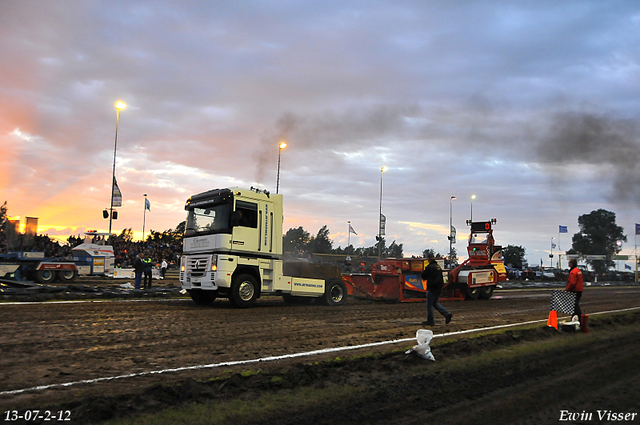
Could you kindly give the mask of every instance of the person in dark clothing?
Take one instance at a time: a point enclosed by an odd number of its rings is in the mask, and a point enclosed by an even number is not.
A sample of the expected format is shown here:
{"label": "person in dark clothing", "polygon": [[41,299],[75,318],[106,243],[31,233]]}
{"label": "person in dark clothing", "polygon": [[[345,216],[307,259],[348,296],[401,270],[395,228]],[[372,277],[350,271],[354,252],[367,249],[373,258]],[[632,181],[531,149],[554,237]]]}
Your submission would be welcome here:
{"label": "person in dark clothing", "polygon": [[427,281],[427,292],[426,296],[428,317],[426,321],[422,322],[422,325],[433,326],[434,324],[434,308],[445,317],[445,323],[447,324],[451,321],[452,315],[447,309],[438,302],[442,289],[444,285],[443,272],[441,268],[432,254],[428,254],[428,261],[429,263],[421,275],[422,279]]}
{"label": "person in dark clothing", "polygon": [[142,260],[144,264],[144,289],[151,289],[152,273],[152,262],[151,258],[148,256]]}
{"label": "person in dark clothing", "polygon": [[144,269],[145,268],[143,260],[144,256],[142,252],[138,254],[138,255],[134,260],[133,265],[135,276],[134,284],[135,288],[136,289],[140,289],[140,286]]}

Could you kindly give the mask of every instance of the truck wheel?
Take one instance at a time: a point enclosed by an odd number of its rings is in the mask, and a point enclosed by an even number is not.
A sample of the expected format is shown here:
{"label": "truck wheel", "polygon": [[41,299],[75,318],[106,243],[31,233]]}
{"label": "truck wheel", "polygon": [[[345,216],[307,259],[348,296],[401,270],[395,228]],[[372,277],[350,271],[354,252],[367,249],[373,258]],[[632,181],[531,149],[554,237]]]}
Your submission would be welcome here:
{"label": "truck wheel", "polygon": [[208,305],[214,302],[216,298],[216,293],[212,291],[194,290],[188,290],[189,294],[194,302],[199,305]]}
{"label": "truck wheel", "polygon": [[233,281],[229,298],[230,302],[235,306],[241,308],[245,308],[251,306],[256,300],[258,296],[258,286],[254,277],[248,274],[240,274],[235,277]]}
{"label": "truck wheel", "polygon": [[324,303],[329,306],[338,306],[342,305],[346,302],[346,298],[347,294],[346,286],[342,279],[330,279],[326,284],[325,293],[323,297]]}
{"label": "truck wheel", "polygon": [[465,298],[469,300],[477,300],[480,294],[480,287],[476,287],[472,288],[467,287],[466,292],[466,296]]}
{"label": "truck wheel", "polygon": [[62,282],[70,283],[74,281],[76,281],[75,280],[77,276],[77,272],[74,270],[61,270],[57,272],[57,275],[58,279]]}
{"label": "truck wheel", "polygon": [[46,270],[38,270],[36,273],[35,280],[39,283],[43,284],[47,284],[52,283],[55,279],[56,275],[54,270],[48,270],[44,269]]}
{"label": "truck wheel", "polygon": [[479,298],[485,300],[490,299],[495,288],[495,286],[485,286],[480,288]]}

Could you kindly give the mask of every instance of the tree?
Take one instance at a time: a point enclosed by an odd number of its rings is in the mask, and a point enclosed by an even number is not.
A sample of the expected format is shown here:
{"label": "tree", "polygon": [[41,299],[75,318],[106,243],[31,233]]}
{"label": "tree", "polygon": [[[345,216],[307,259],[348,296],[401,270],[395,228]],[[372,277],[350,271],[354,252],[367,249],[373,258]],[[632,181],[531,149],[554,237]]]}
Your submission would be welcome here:
{"label": "tree", "polygon": [[440,255],[438,252],[437,254],[433,248],[429,248],[424,250],[423,249],[422,256],[423,258],[427,258],[429,255],[433,255],[435,257],[439,257]]}
{"label": "tree", "polygon": [[390,246],[386,249],[385,253],[385,257],[390,258],[403,258],[403,244],[396,244],[396,243],[395,239]]}
{"label": "tree", "polygon": [[452,247],[451,249],[450,258],[446,258],[445,261],[445,266],[448,268],[453,268],[452,266],[457,264],[458,263],[457,252],[456,248]]}
{"label": "tree", "polygon": [[616,224],[616,217],[615,213],[603,209],[593,210],[590,214],[580,215],[578,221],[580,231],[572,236],[572,250],[567,253],[575,252],[585,255],[606,255],[606,260],[587,260],[597,273],[603,273],[610,267],[615,265],[612,256],[620,252],[621,247],[617,242],[627,242],[627,237],[623,233],[624,229]]}
{"label": "tree", "polygon": [[127,228],[122,230],[121,234],[115,237],[115,240],[121,242],[131,242],[133,239],[133,233],[132,228]]}
{"label": "tree", "polygon": [[301,226],[297,228],[290,228],[283,237],[283,251],[293,253],[299,255],[303,253],[307,250],[307,246],[310,240],[310,234],[306,231]]}
{"label": "tree", "polygon": [[186,221],[181,221],[176,227],[175,232],[180,234],[182,239],[186,228]]}
{"label": "tree", "polygon": [[329,229],[325,224],[318,232],[316,236],[309,241],[309,251],[313,253],[321,253],[326,254],[331,253],[333,243],[329,237]]}
{"label": "tree", "polygon": [[150,229],[150,233],[147,237],[146,242],[159,242],[169,244],[180,244],[183,238],[185,227],[185,220],[177,225],[175,230],[173,229],[169,229],[161,233]]}
{"label": "tree", "polygon": [[502,249],[502,252],[505,265],[515,268],[521,268],[523,264],[526,260],[525,258],[526,252],[525,248],[521,246],[509,245]]}

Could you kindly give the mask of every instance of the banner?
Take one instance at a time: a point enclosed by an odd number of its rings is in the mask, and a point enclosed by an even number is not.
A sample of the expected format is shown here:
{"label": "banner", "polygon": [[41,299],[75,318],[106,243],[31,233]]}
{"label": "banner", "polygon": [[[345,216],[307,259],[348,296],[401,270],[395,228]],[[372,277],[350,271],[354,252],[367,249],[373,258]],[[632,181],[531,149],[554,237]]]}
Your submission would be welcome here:
{"label": "banner", "polygon": [[122,205],[122,194],[117,184],[115,177],[114,176],[113,186],[114,184],[113,193],[112,206],[115,207],[121,207]]}
{"label": "banner", "polygon": [[150,202],[148,198],[145,198],[145,210],[149,210],[149,211],[151,210],[151,206]]}
{"label": "banner", "polygon": [[380,217],[380,236],[384,236],[385,234],[386,223],[386,219],[385,215],[381,214]]}
{"label": "banner", "polygon": [[565,226],[560,225],[559,228],[559,233],[568,233],[568,228],[569,227]]}

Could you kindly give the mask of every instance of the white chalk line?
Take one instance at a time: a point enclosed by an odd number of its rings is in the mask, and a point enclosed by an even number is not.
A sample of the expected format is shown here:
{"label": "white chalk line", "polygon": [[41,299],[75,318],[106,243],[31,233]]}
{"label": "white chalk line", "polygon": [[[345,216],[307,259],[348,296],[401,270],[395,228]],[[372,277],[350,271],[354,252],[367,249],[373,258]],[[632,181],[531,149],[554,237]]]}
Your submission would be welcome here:
{"label": "white chalk line", "polygon": [[[191,366],[151,371],[141,372],[123,375],[62,383],[45,385],[15,390],[1,391],[0,395],[13,395],[33,391],[74,386],[84,384],[89,384],[113,380],[158,374],[178,372],[203,369],[209,369],[227,366],[234,366],[311,356],[329,353],[359,349],[415,341],[415,337],[407,338],[343,347],[337,347],[298,353],[238,361],[232,361],[212,364]],[[538,320],[473,329],[434,335],[433,338],[454,336],[477,332],[495,330],[503,328],[546,322],[547,318]],[[630,308],[590,313],[592,315],[616,313],[640,309],[640,307],[634,307]]]}
{"label": "white chalk line", "polygon": [[190,300],[190,298],[166,299],[160,299],[142,299],[120,300],[116,299],[94,300],[74,300],[52,301],[42,301],[20,302],[0,302],[0,306],[11,305],[31,305],[35,304],[40,305],[65,304],[78,303],[109,303],[120,302],[124,303],[131,302],[164,302],[183,301]]}

